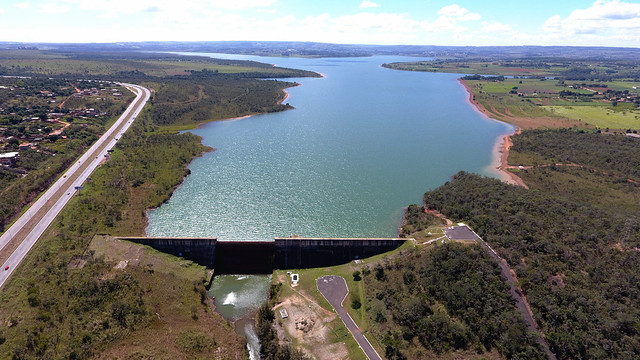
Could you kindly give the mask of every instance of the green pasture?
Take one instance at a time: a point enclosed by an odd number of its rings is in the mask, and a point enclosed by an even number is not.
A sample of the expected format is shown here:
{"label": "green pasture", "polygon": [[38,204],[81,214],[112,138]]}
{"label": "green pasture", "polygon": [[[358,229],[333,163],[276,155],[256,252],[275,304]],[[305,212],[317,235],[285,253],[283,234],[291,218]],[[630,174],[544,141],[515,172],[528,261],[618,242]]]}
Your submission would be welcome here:
{"label": "green pasture", "polygon": [[508,93],[512,90],[525,94],[531,94],[536,93],[541,96],[553,94],[557,95],[561,91],[565,90],[583,94],[591,94],[592,92],[582,89],[574,89],[561,85],[555,80],[523,79],[517,79],[509,78],[501,81],[466,80],[470,84],[481,84],[483,91],[490,93],[497,93],[501,94]]}
{"label": "green pasture", "polygon": [[600,128],[621,129],[640,129],[640,110],[628,110],[618,111],[614,110],[612,106],[544,106],[543,108],[560,117],[564,117],[588,123]]}
{"label": "green pasture", "polygon": [[[640,82],[622,81],[613,81],[609,82],[606,82],[606,83],[610,89],[620,91],[629,90],[630,93],[640,93]],[[637,89],[632,89],[635,87]]]}

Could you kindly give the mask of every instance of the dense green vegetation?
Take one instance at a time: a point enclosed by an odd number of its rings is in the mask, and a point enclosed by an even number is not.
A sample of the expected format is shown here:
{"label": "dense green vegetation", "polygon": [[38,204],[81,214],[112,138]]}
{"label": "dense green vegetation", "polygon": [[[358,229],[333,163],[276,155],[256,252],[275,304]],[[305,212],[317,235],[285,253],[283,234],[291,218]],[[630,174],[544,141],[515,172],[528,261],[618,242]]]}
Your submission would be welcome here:
{"label": "dense green vegetation", "polygon": [[[135,346],[144,348],[135,354],[141,358],[175,358],[166,354],[180,354],[176,358],[208,357],[233,358],[245,351],[237,336],[219,316],[209,311],[202,283],[187,282],[178,274],[154,272],[150,264],[130,265],[124,270],[115,269],[113,261],[94,257],[87,247],[96,233],[141,235],[146,225],[145,210],[166,201],[174,189],[188,173],[186,166],[193,157],[209,149],[200,144],[200,138],[189,133],[176,134],[173,129],[194,126],[200,122],[265,111],[276,111],[288,108],[277,103],[283,96],[282,90],[292,83],[247,79],[245,75],[216,75],[213,71],[205,76],[195,76],[191,84],[183,78],[169,77],[158,78],[140,74],[134,75],[155,90],[153,99],[117,144],[110,160],[96,170],[82,192],[73,198],[0,292],[0,323],[10,325],[0,331],[0,358],[65,358],[86,359],[101,353],[118,354],[118,346],[130,338]],[[179,352],[174,349],[188,347],[193,343],[197,344],[197,349]],[[86,260],[84,267],[75,266],[77,258]],[[205,324],[215,337],[202,333]],[[105,61],[98,61],[91,66],[101,66]]]}
{"label": "dense green vegetation", "polygon": [[411,236],[424,230],[429,228],[431,226],[438,225],[442,225],[443,221],[434,215],[425,212],[424,207],[411,204],[406,209],[403,219],[403,224],[401,228],[400,235],[403,237]]}
{"label": "dense green vegetation", "polygon": [[213,119],[221,119],[251,114],[280,111],[292,108],[287,104],[281,104],[277,102],[285,97],[281,90],[285,87],[294,86],[295,83],[267,80],[261,80],[237,78],[228,79],[213,77],[214,78],[174,79],[170,82],[163,83],[158,94],[153,100],[153,118],[158,125],[191,125],[204,122]]}
{"label": "dense green vegetation", "polygon": [[514,152],[512,160],[519,165],[535,165],[525,159],[522,163],[518,161],[519,154],[534,154],[538,156],[537,161],[538,165],[557,163],[569,163],[576,164],[622,178],[623,180],[630,179],[640,182],[640,142],[638,138],[623,136],[607,136],[594,132],[583,132],[564,129],[540,130],[527,131],[513,137],[514,143],[510,150]]}
{"label": "dense green vegetation", "polygon": [[[433,248],[418,248],[390,261],[384,261],[363,272],[367,293],[367,304],[370,321],[376,324],[369,327],[370,331],[385,347],[385,359],[418,359],[454,351],[470,350],[478,354],[496,350],[506,358],[539,359],[545,358],[534,343],[533,334],[527,333],[525,326],[515,308],[507,286],[501,277],[498,265],[480,246],[449,243]],[[423,217],[424,207],[413,206],[407,213],[406,222],[410,228],[425,228],[439,221]]]}
{"label": "dense green vegetation", "polygon": [[[631,359],[637,356],[640,346],[640,274],[632,270],[640,267],[640,254],[632,248],[640,243],[640,225],[637,221],[637,212],[630,212],[614,203],[605,208],[584,200],[577,201],[574,193],[566,197],[563,190],[575,185],[568,181],[564,186],[527,190],[475,175],[458,173],[452,181],[425,195],[425,202],[429,208],[436,209],[452,219],[466,222],[505,258],[516,272],[536,318],[558,358],[593,359]],[[554,172],[545,175],[555,177]]]}

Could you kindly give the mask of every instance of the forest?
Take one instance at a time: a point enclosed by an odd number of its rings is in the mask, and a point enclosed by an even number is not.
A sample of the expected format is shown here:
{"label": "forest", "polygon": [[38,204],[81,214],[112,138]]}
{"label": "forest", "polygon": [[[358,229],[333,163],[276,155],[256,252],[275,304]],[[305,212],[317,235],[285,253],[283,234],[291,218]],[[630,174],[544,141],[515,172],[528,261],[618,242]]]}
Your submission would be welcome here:
{"label": "forest", "polygon": [[385,359],[417,359],[438,357],[445,353],[467,351],[479,355],[493,351],[508,359],[545,359],[544,354],[535,346],[534,334],[528,333],[522,320],[516,311],[507,286],[503,281],[497,263],[478,245],[466,245],[454,243],[447,243],[430,249],[416,248],[401,257],[377,264],[362,273],[367,289],[367,304],[371,325],[368,330],[385,346]]}
{"label": "forest", "polygon": [[[635,168],[616,161],[616,157],[630,155],[626,159],[631,165],[637,155],[638,138],[561,130],[527,131],[513,138],[515,159],[537,161],[538,166],[517,172],[530,186],[530,190],[506,184],[496,180],[462,172],[455,175],[451,181],[423,196],[427,208],[439,211],[450,219],[467,223],[505,259],[515,271],[536,318],[553,351],[559,358],[588,359],[634,359],[640,351],[640,275],[635,269],[640,269],[640,226],[637,215],[637,204],[615,195],[626,191],[626,198],[638,199],[638,183],[626,181],[635,177]],[[548,160],[569,161],[579,166],[546,166]],[[592,196],[582,196],[585,191],[599,194]]]}
{"label": "forest", "polygon": [[[515,153],[509,162],[525,161],[521,165],[563,163],[578,164],[583,167],[606,173],[624,179],[629,179],[640,182],[640,142],[637,138],[625,136],[604,136],[598,132],[578,131],[566,129],[555,129],[553,130],[538,130],[526,131],[521,134],[514,136],[514,144],[511,150]],[[536,155],[535,159],[523,159],[521,154],[529,154]]]}
{"label": "forest", "polygon": [[294,83],[271,80],[265,80],[247,79],[229,76],[229,79],[209,78],[201,78],[185,80],[176,78],[162,84],[162,91],[153,99],[153,119],[159,125],[191,125],[204,122],[213,118],[221,119],[252,114],[282,111],[293,108],[287,104],[280,104],[279,101],[284,98],[283,88],[298,85]]}

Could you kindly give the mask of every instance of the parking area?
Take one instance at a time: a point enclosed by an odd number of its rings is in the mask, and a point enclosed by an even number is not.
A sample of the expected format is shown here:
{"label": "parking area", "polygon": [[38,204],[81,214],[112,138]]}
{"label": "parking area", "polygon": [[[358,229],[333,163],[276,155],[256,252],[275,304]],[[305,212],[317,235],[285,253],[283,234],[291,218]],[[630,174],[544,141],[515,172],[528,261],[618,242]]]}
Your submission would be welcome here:
{"label": "parking area", "polygon": [[443,229],[444,233],[450,240],[465,241],[476,241],[480,240],[478,236],[468,227],[465,225],[459,225],[457,226],[453,226]]}

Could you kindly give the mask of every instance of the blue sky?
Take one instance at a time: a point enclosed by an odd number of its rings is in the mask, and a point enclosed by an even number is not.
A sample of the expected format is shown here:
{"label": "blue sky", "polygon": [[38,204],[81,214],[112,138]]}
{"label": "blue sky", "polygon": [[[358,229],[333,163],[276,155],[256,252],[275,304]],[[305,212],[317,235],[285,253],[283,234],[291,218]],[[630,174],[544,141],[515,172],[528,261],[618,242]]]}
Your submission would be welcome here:
{"label": "blue sky", "polygon": [[372,44],[470,45],[559,45],[640,47],[640,0],[540,0],[536,1],[422,0],[132,0],[1,0],[0,5],[0,41],[51,42],[122,42],[126,41],[277,40]]}

